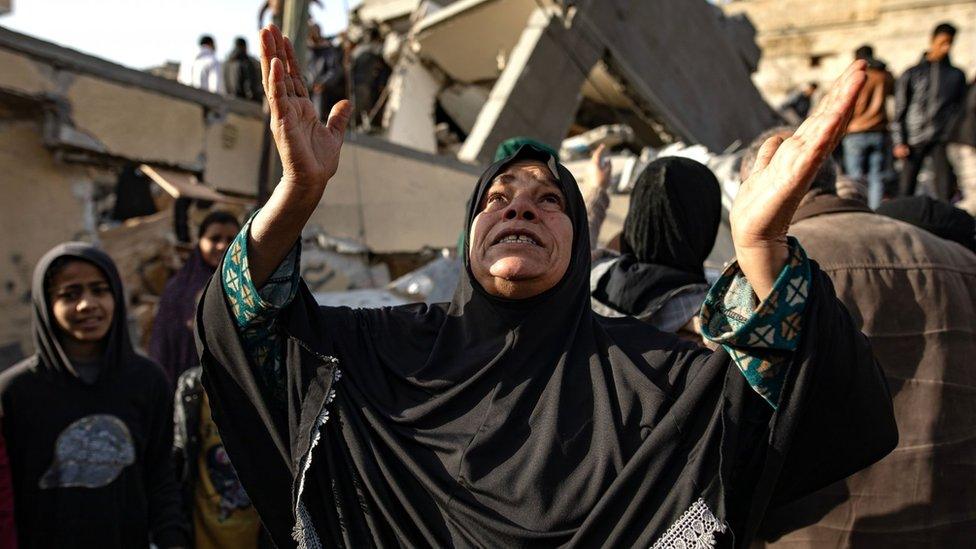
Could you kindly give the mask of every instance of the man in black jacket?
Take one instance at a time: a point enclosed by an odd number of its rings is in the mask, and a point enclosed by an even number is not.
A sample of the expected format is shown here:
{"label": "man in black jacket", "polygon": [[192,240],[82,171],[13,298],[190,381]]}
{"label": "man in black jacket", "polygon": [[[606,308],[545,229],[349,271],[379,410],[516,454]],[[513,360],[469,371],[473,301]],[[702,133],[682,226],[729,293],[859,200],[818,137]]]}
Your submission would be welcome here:
{"label": "man in black jacket", "polygon": [[948,201],[952,193],[951,171],[946,154],[946,139],[950,124],[955,118],[964,96],[966,88],[964,73],[950,63],[949,54],[957,29],[948,23],[942,23],[934,29],[930,46],[919,63],[906,71],[898,80],[896,87],[896,110],[893,125],[894,157],[905,160],[898,193],[903,196],[911,196],[915,193],[917,177],[925,158],[932,157],[935,176],[935,189],[938,198]]}
{"label": "man in black jacket", "polygon": [[242,37],[237,37],[234,49],[228,56],[223,65],[225,87],[228,95],[247,100],[259,102],[263,101],[264,95],[261,82],[261,69],[258,61],[248,53],[246,40]]}
{"label": "man in black jacket", "polygon": [[309,25],[308,49],[309,53],[307,72],[308,84],[310,88],[311,98],[320,119],[325,120],[328,116],[333,106],[342,99],[346,99],[347,91],[343,43],[334,43],[331,39],[322,36],[318,25]]}

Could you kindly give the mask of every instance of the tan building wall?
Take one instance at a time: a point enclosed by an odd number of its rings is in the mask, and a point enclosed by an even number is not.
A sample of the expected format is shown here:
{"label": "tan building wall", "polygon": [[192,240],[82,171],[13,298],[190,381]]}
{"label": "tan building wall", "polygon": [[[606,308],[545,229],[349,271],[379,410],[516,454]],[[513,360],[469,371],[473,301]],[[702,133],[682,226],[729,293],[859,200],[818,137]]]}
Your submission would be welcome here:
{"label": "tan building wall", "polygon": [[854,49],[864,44],[872,44],[878,58],[886,62],[896,77],[919,61],[928,44],[932,29],[941,22],[950,22],[959,29],[951,56],[952,61],[972,79],[976,73],[976,0],[769,0],[734,0],[722,6],[728,14],[746,13],[758,29],[757,41],[764,52],[759,67],[753,79],[769,102],[775,106],[791,91],[804,82],[813,81],[828,85],[852,59]]}
{"label": "tan building wall", "polygon": [[113,64],[0,28],[0,234],[5,235],[0,241],[0,358],[30,351],[30,283],[34,265],[41,255],[58,243],[71,240],[102,241],[116,260],[129,287],[141,256],[131,251],[150,253],[160,248],[155,240],[172,238],[172,210],[160,212],[162,219],[154,224],[142,223],[138,234],[129,229],[139,244],[120,246],[119,229],[104,231],[96,223],[95,186],[112,188],[122,164],[143,164],[205,174],[208,184],[245,194],[255,194],[264,122],[260,106],[231,100]]}
{"label": "tan building wall", "polygon": [[91,188],[90,176],[84,167],[60,165],[42,145],[40,121],[28,119],[0,120],[0,196],[0,234],[5,235],[0,240],[0,347],[17,343],[24,349],[30,349],[29,337],[31,277],[35,263],[48,249],[61,242],[91,237],[85,226],[85,197]]}

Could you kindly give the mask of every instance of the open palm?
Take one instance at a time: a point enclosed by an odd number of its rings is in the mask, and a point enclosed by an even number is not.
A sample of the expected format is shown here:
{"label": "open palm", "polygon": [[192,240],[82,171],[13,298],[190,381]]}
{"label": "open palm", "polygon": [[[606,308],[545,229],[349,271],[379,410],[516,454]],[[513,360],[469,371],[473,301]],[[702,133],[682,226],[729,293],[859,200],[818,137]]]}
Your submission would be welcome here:
{"label": "open palm", "polygon": [[765,247],[775,244],[785,245],[787,232],[793,215],[823,163],[833,151],[843,136],[853,112],[856,98],[865,81],[864,61],[857,61],[850,66],[834,84],[828,94],[819,104],[812,115],[788,138],[772,137],[763,144],[758,154],[750,176],[740,187],[731,211],[730,220],[733,238],[736,248]]}
{"label": "open palm", "polygon": [[289,39],[283,36],[277,27],[270,25],[261,30],[261,63],[264,88],[269,102],[271,117],[270,127],[282,162],[283,177],[295,185],[321,191],[337,170],[340,152],[351,111],[348,101],[341,101],[334,106],[325,125],[319,120],[304,83]]}

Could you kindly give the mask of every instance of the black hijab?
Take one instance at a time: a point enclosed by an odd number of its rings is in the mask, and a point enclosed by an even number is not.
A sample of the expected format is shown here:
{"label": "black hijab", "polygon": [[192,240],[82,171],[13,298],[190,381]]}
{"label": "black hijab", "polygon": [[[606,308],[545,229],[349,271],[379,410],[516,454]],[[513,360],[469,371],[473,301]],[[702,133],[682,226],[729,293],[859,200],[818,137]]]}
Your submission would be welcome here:
{"label": "black hijab", "polygon": [[[466,226],[470,227],[491,181],[515,160],[538,160],[554,171],[574,230],[571,262],[563,279],[549,291],[525,301],[504,300],[488,294],[473,278],[466,255],[460,282],[450,304],[354,310],[318,306],[305,285],[279,317],[278,328],[285,337],[282,370],[271,375],[285,386],[270,391],[245,352],[221,284],[212,282],[205,293],[197,323],[205,381],[215,422],[244,487],[279,547],[351,546],[650,546],[687,512],[701,519],[704,505],[737,531],[736,544],[745,543],[771,497],[802,399],[795,397],[776,428],[775,453],[765,460],[772,410],[748,385],[724,352],[710,353],[630,318],[606,319],[591,312],[588,287],[590,255],[584,205],[574,178],[549,155],[529,146],[492,165],[481,177],[469,203]],[[832,460],[851,466],[843,451],[818,462],[818,475],[801,468],[788,490],[803,490],[839,473]],[[846,380],[861,371],[838,356]],[[853,389],[860,402],[877,403]],[[850,351],[850,343],[831,348]],[[844,422],[851,410],[841,406]]]}
{"label": "black hijab", "polygon": [[59,339],[60,329],[52,317],[47,285],[50,278],[49,270],[55,262],[60,263],[65,259],[74,259],[87,262],[95,266],[102,272],[109,284],[115,301],[112,322],[99,366],[101,376],[106,371],[117,368],[119,364],[132,359],[134,354],[127,327],[125,300],[120,276],[112,259],[103,251],[87,243],[69,242],[57,246],[46,253],[38,262],[33,273],[32,288],[32,303],[33,340],[41,368],[53,372],[70,374],[77,377],[79,373],[66,354]]}
{"label": "black hijab", "polygon": [[721,194],[718,180],[707,167],[693,160],[680,157],[665,157],[651,162],[640,175],[632,192],[629,210],[624,222],[621,244],[622,254],[600,279],[593,292],[595,298],[625,314],[637,316],[646,313],[653,303],[677,289],[694,284],[706,284],[703,264],[714,245],[721,218]]}
{"label": "black hijab", "polygon": [[925,196],[899,198],[884,202],[875,210],[879,214],[902,221],[923,229],[944,239],[958,243],[970,250],[976,252],[976,219],[966,211],[955,207],[948,203]]}

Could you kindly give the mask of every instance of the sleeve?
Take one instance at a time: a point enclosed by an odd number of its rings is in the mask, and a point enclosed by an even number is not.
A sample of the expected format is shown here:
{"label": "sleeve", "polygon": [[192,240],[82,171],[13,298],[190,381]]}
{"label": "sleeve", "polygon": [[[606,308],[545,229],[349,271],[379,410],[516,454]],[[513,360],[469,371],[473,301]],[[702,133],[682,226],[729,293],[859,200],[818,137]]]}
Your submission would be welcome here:
{"label": "sleeve", "polygon": [[182,510],[181,493],[176,478],[172,459],[173,437],[173,409],[168,385],[160,373],[156,392],[156,401],[153,405],[150,433],[148,433],[144,467],[149,503],[149,521],[152,539],[155,545],[163,549],[174,547],[186,547],[189,541],[188,530]]}
{"label": "sleeve", "polygon": [[799,341],[810,281],[810,265],[805,253],[795,238],[789,237],[790,258],[779,275],[769,296],[760,303],[737,263],[731,263],[708,292],[701,311],[701,325],[703,338],[723,346],[752,388],[775,409],[778,405],[789,364]]}
{"label": "sleeve", "polygon": [[6,443],[0,430],[0,548],[17,548],[16,527],[14,513],[14,499],[12,478],[9,461],[6,450]]}
{"label": "sleeve", "polygon": [[169,333],[162,324],[160,320],[163,316],[161,312],[167,305],[166,299],[167,293],[164,291],[153,323],[147,350],[150,358],[157,363],[161,365],[171,383],[176,382],[173,378],[174,372],[167,370],[167,365],[172,364],[170,353],[173,346],[169,344]]}
{"label": "sleeve", "polygon": [[891,125],[891,134],[894,145],[900,145],[907,144],[907,130],[905,122],[908,106],[911,100],[910,81],[911,69],[896,80],[895,87],[895,110]]}
{"label": "sleeve", "polygon": [[283,370],[284,342],[277,325],[278,314],[293,301],[298,290],[300,278],[300,245],[297,243],[261,289],[255,287],[248,268],[247,244],[253,215],[243,227],[227,251],[221,273],[222,288],[231,307],[243,348],[264,386],[276,400],[282,401],[286,374]]}

